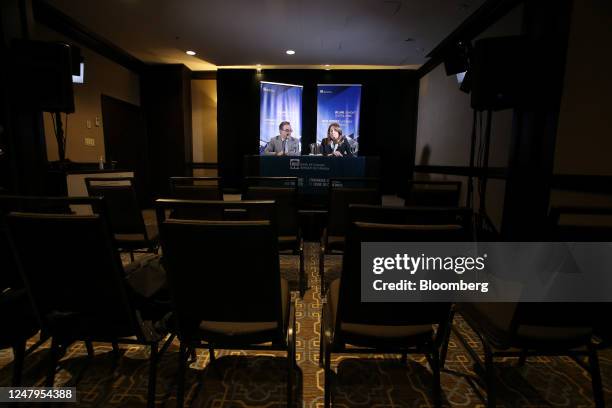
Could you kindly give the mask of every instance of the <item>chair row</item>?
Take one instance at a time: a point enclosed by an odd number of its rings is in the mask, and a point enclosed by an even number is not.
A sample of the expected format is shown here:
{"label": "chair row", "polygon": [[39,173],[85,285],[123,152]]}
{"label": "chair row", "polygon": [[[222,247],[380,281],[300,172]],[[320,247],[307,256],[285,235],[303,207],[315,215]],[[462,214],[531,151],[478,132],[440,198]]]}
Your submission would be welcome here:
{"label": "chair row", "polygon": [[[120,250],[129,252],[133,260],[133,253],[143,250],[156,253],[159,242],[157,225],[151,222],[146,223],[136,199],[132,178],[85,178],[89,196],[105,196],[109,213],[109,217],[116,242]],[[245,177],[242,198],[246,200],[276,200],[276,216],[280,250],[299,256],[299,275],[298,283],[300,295],[303,296],[308,286],[304,269],[303,238],[298,215],[300,207],[298,193],[299,189],[297,177]],[[322,277],[324,268],[324,256],[342,248],[344,231],[347,220],[347,205],[352,204],[381,205],[381,193],[379,180],[374,178],[331,178],[329,184],[327,222],[321,239],[320,271]],[[176,199],[216,201],[224,200],[220,185],[221,178],[216,177],[171,177],[170,182],[170,197]],[[406,202],[418,205],[438,205],[449,201],[451,206],[458,204],[460,183],[456,182],[410,182],[411,194]]]}
{"label": "chair row", "polygon": [[[295,312],[287,281],[281,278],[274,201],[250,201],[245,204],[228,202],[199,202],[161,199],[158,204],[164,267],[149,260],[146,265],[122,267],[103,198],[75,199],[12,198],[2,200],[5,215],[2,220],[19,275],[26,290],[41,331],[52,338],[46,386],[53,386],[57,361],[69,345],[76,341],[111,343],[116,351],[118,343],[134,343],[149,346],[150,352],[148,407],[154,405],[157,362],[178,333],[180,341],[179,360],[179,403],[182,407],[182,386],[187,357],[196,346],[209,349],[213,361],[215,348],[286,350],[288,354],[288,401],[292,401],[293,380],[295,372]],[[70,205],[91,205],[93,214],[79,215],[70,213]],[[165,280],[159,278],[166,270],[171,297],[163,296]],[[20,332],[24,342],[33,332]],[[22,355],[16,355],[20,360],[15,365],[16,370],[21,368]],[[190,218],[197,207],[198,219]]]}
{"label": "chair row", "polygon": [[[182,405],[182,380],[189,351],[196,347],[208,348],[214,361],[214,348],[260,349],[265,341],[274,349],[286,350],[288,354],[288,401],[292,401],[292,385],[295,372],[295,311],[289,295],[288,283],[280,278],[274,203],[262,201],[240,202],[158,200],[157,206],[164,258],[171,298],[162,312],[151,304],[151,295],[125,281],[135,280],[123,270],[114,243],[103,199],[22,199],[4,206],[11,211],[5,218],[17,265],[42,330],[53,338],[47,384],[52,385],[57,359],[72,341],[137,342],[151,347],[149,405],[154,398],[156,362],[173,339],[166,334],[169,325],[179,337],[179,401]],[[460,241],[472,239],[468,213],[464,210],[412,209],[362,205],[349,208],[341,279],[330,283],[323,310],[320,355],[326,378],[325,403],[331,404],[331,354],[337,352],[425,353],[434,374],[434,402],[440,403],[440,367],[444,365],[445,349],[452,323],[453,306],[448,303],[408,304],[360,303],[360,242]],[[603,397],[593,334],[593,306],[584,308],[582,313],[552,313],[542,305],[467,304],[456,308],[483,339],[489,407],[495,403],[493,356],[509,354],[506,349],[519,346],[521,358],[533,354],[574,354],[577,347],[588,356],[596,404],[603,407]],[[68,215],[69,204],[90,204],[94,210],[92,215]],[[165,325],[163,312],[173,312],[172,324]]]}
{"label": "chair row", "polygon": [[[167,335],[169,326],[180,338],[178,398],[181,405],[184,373],[188,352],[196,347],[208,348],[214,361],[214,348],[260,349],[265,348],[286,350],[288,354],[287,401],[291,401],[295,369],[295,308],[291,302],[288,283],[280,276],[278,242],[275,224],[275,203],[270,201],[231,202],[158,199],[157,206],[165,266],[172,300],[166,309],[153,304],[152,289],[156,276],[140,277],[123,269],[119,258],[103,198],[79,199],[13,198],[3,200],[4,220],[16,264],[42,331],[52,338],[47,385],[53,386],[57,361],[69,345],[76,341],[110,342],[116,351],[118,343],[128,342],[146,345],[151,349],[148,403],[153,406],[157,362],[173,340],[173,335]],[[90,205],[93,211],[88,215],[71,214],[70,205]],[[167,312],[172,312],[171,323],[164,319]],[[23,334],[24,340],[33,333]]]}
{"label": "chair row", "polygon": [[[331,406],[331,354],[371,352],[406,354],[412,352],[424,353],[434,374],[433,399],[436,406],[440,406],[440,368],[444,366],[454,315],[459,313],[480,338],[484,353],[484,364],[471,345],[457,329],[453,331],[484,374],[487,393],[487,407],[496,407],[496,376],[493,361],[496,357],[519,357],[519,364],[524,364],[528,355],[557,355],[573,357],[591,376],[595,406],[604,407],[604,399],[597,350],[610,345],[612,326],[605,318],[611,310],[608,304],[504,303],[428,303],[425,307],[419,303],[361,303],[361,242],[440,242],[469,241],[473,239],[471,213],[464,209],[421,208],[413,209],[370,206],[350,206],[348,228],[344,248],[341,277],[331,282],[323,304],[320,363],[325,369],[325,406]],[[561,241],[609,241],[612,236],[612,226],[584,226],[561,224],[562,215],[605,215],[612,221],[612,210],[556,208],[551,213],[550,239]]]}
{"label": "chair row", "polygon": [[[409,206],[458,207],[461,194],[461,181],[414,180],[407,181],[405,205]],[[173,198],[184,199],[219,200],[223,198],[220,177],[170,177],[170,191]],[[297,177],[264,177],[248,176],[243,179],[242,193],[246,193],[253,186],[271,186],[278,187],[283,186],[297,187]],[[342,185],[348,178],[329,178],[328,183],[328,189],[331,194],[332,188]],[[350,178],[354,181],[361,180],[374,180],[366,178]]]}

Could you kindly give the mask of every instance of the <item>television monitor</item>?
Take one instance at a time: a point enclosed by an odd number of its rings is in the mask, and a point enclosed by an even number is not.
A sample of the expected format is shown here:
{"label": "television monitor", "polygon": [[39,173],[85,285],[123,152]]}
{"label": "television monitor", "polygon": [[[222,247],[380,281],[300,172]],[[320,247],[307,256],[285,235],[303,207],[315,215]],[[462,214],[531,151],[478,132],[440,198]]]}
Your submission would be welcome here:
{"label": "television monitor", "polygon": [[72,75],[72,82],[76,84],[83,84],[84,82],[84,62],[80,62],[79,65],[79,73],[76,75]]}

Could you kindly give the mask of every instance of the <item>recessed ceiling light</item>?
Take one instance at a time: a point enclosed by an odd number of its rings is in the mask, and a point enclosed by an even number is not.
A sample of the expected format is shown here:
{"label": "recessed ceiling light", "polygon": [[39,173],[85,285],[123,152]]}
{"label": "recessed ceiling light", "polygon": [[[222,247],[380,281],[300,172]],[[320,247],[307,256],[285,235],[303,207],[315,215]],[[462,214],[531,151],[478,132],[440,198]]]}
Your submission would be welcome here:
{"label": "recessed ceiling light", "polygon": [[286,50],[286,54],[290,55],[294,55],[295,53],[295,51],[290,49],[288,50]]}
{"label": "recessed ceiling light", "polygon": [[187,50],[186,53],[188,55],[192,56],[196,55],[196,52],[191,50]]}
{"label": "recessed ceiling light", "polygon": [[327,67],[330,67],[330,64],[326,64],[323,66]]}

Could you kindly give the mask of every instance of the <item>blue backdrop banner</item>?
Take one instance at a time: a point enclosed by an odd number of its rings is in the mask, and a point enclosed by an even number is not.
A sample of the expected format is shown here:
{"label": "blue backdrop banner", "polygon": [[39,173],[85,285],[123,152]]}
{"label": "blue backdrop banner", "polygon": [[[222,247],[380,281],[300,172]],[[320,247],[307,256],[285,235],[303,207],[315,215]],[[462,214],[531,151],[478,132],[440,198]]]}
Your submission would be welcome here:
{"label": "blue backdrop banner", "polygon": [[321,140],[327,136],[327,130],[330,124],[335,122],[339,123],[343,133],[348,139],[351,145],[358,143],[359,137],[360,102],[361,98],[361,85],[337,84],[319,84],[317,91],[317,142],[321,142]]}
{"label": "blue backdrop banner", "polygon": [[260,86],[260,152],[261,154],[269,140],[279,134],[279,124],[283,121],[290,121],[293,131],[292,136],[301,140],[302,132],[302,100],[303,86],[297,85],[267,82],[261,81]]}

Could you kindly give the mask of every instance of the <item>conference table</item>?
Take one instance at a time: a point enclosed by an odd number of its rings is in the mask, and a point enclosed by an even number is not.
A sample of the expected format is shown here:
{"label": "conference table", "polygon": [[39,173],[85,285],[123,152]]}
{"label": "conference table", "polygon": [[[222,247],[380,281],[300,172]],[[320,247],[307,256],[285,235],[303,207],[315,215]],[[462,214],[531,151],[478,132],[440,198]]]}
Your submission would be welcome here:
{"label": "conference table", "polygon": [[314,199],[320,202],[320,198],[328,193],[329,178],[379,177],[379,158],[371,156],[353,157],[341,157],[314,155],[303,155],[301,156],[245,156],[245,175],[250,176],[273,177],[297,177],[300,200],[306,207]]}

